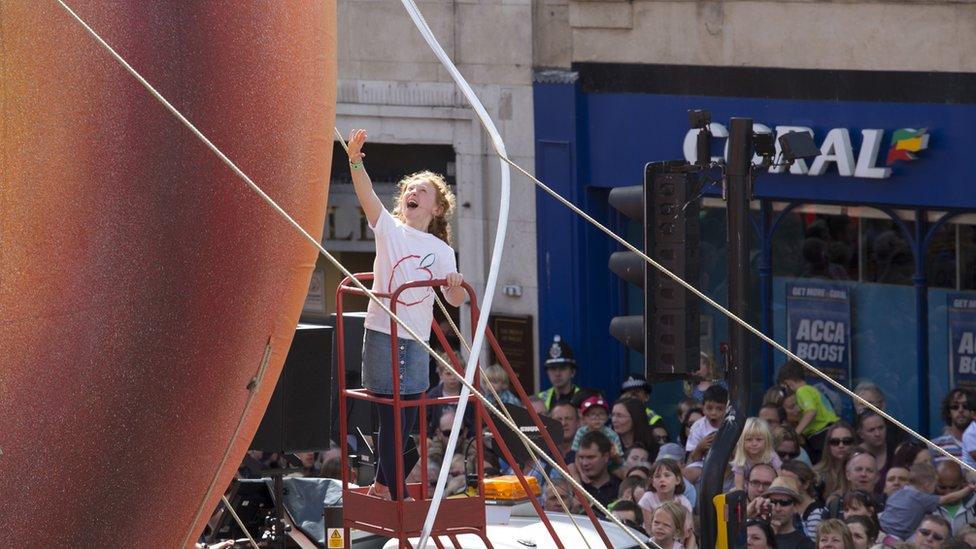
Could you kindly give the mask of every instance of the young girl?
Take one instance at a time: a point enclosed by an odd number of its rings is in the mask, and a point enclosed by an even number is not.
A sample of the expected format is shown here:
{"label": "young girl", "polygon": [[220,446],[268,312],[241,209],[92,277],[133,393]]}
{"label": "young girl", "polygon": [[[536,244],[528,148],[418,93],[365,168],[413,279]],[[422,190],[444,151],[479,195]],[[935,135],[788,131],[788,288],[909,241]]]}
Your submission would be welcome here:
{"label": "young girl", "polygon": [[767,423],[759,418],[751,417],[746,420],[743,432],[738,441],[733,459],[731,464],[734,475],[734,481],[736,489],[743,490],[745,483],[745,471],[758,463],[766,463],[771,465],[778,471],[783,464],[773,448],[773,442],[772,435]]}
{"label": "young girl", "polygon": [[684,507],[674,502],[667,502],[658,507],[651,515],[650,519],[646,522],[645,529],[650,535],[655,544],[663,549],[692,549],[695,545],[694,539],[688,535],[687,531],[680,526],[689,522],[690,514]]}
{"label": "young girl", "polygon": [[[391,216],[373,190],[372,183],[364,168],[362,147],[368,137],[364,129],[351,132],[348,144],[350,167],[355,192],[375,237],[376,253],[372,291],[379,293],[391,293],[405,283],[420,280],[446,279],[447,286],[440,288],[446,301],[456,307],[465,301],[466,293],[461,286],[463,278],[457,271],[454,251],[450,246],[450,233],[447,220],[454,207],[455,199],[442,177],[429,171],[412,174],[399,182],[399,194]],[[393,393],[391,354],[391,325],[389,316],[370,300],[365,321],[362,373],[363,386],[375,395],[390,398]],[[406,494],[405,478],[396,478],[396,456],[405,449],[395,448],[393,407],[379,404],[378,461],[376,481],[369,491],[370,495],[386,499],[399,499]],[[418,398],[428,387],[429,356],[423,346],[403,329],[398,329],[398,373],[401,398],[410,400]],[[419,287],[404,291],[399,295],[396,313],[424,340],[428,339],[433,319],[433,287]],[[416,421],[417,407],[403,408],[401,420],[401,440],[405,445]]]}
{"label": "young girl", "polygon": [[699,368],[693,375],[692,381],[686,381],[684,385],[684,391],[687,396],[700,403],[703,401],[704,391],[713,384],[719,384],[727,389],[727,384],[718,371],[718,366],[712,355],[704,351],[701,351]]}
{"label": "young girl", "polygon": [[[648,484],[648,489],[638,501],[638,505],[643,509],[645,525],[649,528],[656,509],[666,502],[674,502],[685,508],[690,519],[692,511],[691,503],[683,494],[685,486],[680,465],[674,460],[665,458],[657,461],[651,467],[651,477]],[[692,525],[689,520],[685,525],[688,530]]]}

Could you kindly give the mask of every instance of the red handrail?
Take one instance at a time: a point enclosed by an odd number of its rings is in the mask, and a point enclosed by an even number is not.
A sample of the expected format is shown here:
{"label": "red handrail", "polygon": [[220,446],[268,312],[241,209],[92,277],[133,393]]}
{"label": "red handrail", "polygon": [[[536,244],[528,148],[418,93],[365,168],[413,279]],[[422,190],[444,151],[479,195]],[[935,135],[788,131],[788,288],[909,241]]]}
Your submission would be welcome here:
{"label": "red handrail", "polygon": [[[420,408],[419,420],[423,435],[420,442],[421,485],[419,495],[423,501],[430,497],[427,469],[426,410],[428,405],[458,402],[459,396],[428,399],[424,393],[418,400],[401,401],[398,367],[398,325],[391,317],[391,363],[393,386],[393,398],[383,398],[371,394],[365,389],[346,389],[344,332],[343,319],[343,294],[365,295],[364,291],[351,285],[351,278],[346,276],[338,286],[336,304],[337,374],[339,385],[340,438],[343,445],[348,437],[346,397],[350,397],[393,406],[396,412],[394,416],[394,441],[397,449],[396,480],[405,478],[402,452],[403,442],[399,409],[416,405]],[[481,432],[483,424],[487,426],[504,457],[511,465],[527,494],[532,492],[519,466],[499,435],[497,424],[483,410],[483,405],[472,395],[468,400],[475,399],[475,435],[477,448],[478,498],[484,499],[484,450]],[[565,470],[566,465],[552,438],[546,430],[493,334],[486,329],[486,337],[500,363],[510,377],[512,385],[543,437],[550,452],[560,466]],[[395,314],[399,296],[405,290],[418,287],[447,286],[444,279],[412,282],[401,286],[391,294],[375,293],[378,297],[389,299],[391,311]],[[434,322],[431,329],[444,348],[455,371],[462,375],[461,362],[449,344],[439,326]],[[609,538],[584,497],[574,489],[577,498],[582,504],[594,527],[607,547],[611,547]],[[563,546],[544,510],[536,499],[530,495],[530,500],[558,547]],[[465,282],[462,286],[468,295],[471,313],[471,326],[476,326],[480,313],[473,288]],[[349,490],[349,464],[346,452],[342,452],[342,486],[345,495]],[[404,525],[404,493],[396,502],[397,524]],[[369,282],[374,278],[372,273],[355,273],[354,277],[361,282]],[[401,530],[398,534],[402,546],[407,546],[406,533]],[[484,531],[478,531],[487,546],[491,545]],[[473,386],[480,391],[480,376],[476,375]],[[348,526],[345,538],[348,544]],[[449,532],[443,535],[454,536]]]}

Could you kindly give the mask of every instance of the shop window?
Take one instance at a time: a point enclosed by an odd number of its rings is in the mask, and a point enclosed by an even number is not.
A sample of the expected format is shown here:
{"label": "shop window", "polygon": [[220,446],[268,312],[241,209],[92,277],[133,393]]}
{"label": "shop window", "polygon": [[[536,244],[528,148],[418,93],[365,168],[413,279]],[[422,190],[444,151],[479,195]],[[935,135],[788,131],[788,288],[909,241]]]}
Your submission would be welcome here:
{"label": "shop window", "polygon": [[957,267],[957,260],[956,237],[957,226],[950,223],[945,223],[933,235],[926,252],[926,272],[928,287],[956,289]]}
{"label": "shop window", "polygon": [[798,208],[785,215],[774,234],[772,245],[774,275],[779,276],[841,280],[859,280],[858,226],[860,219],[841,214],[827,214],[803,211]]}
{"label": "shop window", "polygon": [[964,290],[976,290],[976,226],[972,225],[958,225],[959,259],[959,270],[960,276],[959,287]]}
{"label": "shop window", "polygon": [[[890,219],[863,219],[862,250],[864,254],[863,273],[863,281],[888,284],[911,285],[914,272],[914,256],[909,242],[900,226]],[[910,233],[914,231],[914,222],[904,221]]]}
{"label": "shop window", "polygon": [[[423,170],[430,170],[443,175],[451,186],[456,185],[456,153],[451,145],[407,144],[396,144],[368,142],[365,149],[369,156],[369,173],[373,183],[395,183],[408,174]],[[331,181],[336,184],[351,184],[351,176],[346,153],[338,141],[333,141]]]}
{"label": "shop window", "polygon": [[727,271],[728,267],[727,244],[727,218],[725,209],[716,207],[705,207],[700,210],[701,232],[701,262],[700,281],[694,281],[702,291],[714,298],[718,296],[723,299],[728,285]]}

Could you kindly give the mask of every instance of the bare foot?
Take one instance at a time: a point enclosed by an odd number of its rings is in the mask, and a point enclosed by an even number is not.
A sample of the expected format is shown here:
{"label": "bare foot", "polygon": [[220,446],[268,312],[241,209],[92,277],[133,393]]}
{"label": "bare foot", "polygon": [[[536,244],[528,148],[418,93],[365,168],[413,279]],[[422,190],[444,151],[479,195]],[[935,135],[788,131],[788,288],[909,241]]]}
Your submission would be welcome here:
{"label": "bare foot", "polygon": [[388,488],[382,484],[378,482],[374,482],[370,487],[367,493],[368,496],[375,497],[385,500],[391,500],[391,495]]}

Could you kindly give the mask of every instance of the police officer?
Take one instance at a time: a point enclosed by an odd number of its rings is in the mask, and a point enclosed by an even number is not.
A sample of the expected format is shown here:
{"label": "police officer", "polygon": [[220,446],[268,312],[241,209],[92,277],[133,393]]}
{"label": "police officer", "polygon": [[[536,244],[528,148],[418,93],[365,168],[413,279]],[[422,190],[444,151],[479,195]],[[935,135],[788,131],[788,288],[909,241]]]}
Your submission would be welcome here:
{"label": "police officer", "polygon": [[556,334],[549,348],[544,366],[552,387],[536,394],[544,402],[546,410],[551,410],[556,403],[571,402],[575,394],[580,391],[579,387],[572,382],[576,371],[576,365],[571,348],[562,340],[561,335]]}
{"label": "police officer", "polygon": [[645,405],[645,409],[648,419],[648,425],[655,426],[663,421],[662,417],[652,410],[648,405],[652,387],[643,374],[636,373],[632,373],[622,382],[620,393],[620,399],[633,398]]}

